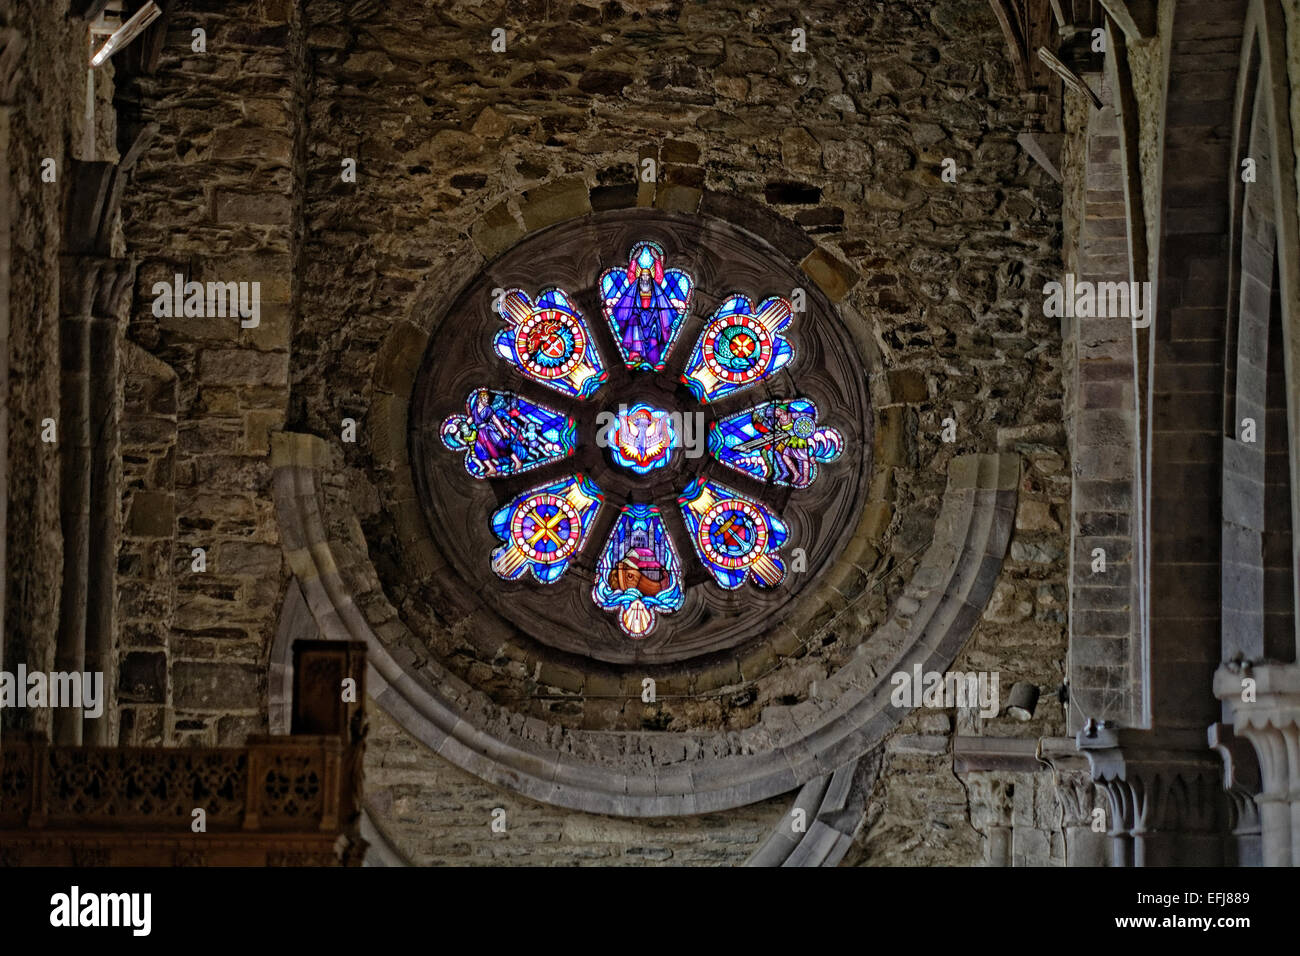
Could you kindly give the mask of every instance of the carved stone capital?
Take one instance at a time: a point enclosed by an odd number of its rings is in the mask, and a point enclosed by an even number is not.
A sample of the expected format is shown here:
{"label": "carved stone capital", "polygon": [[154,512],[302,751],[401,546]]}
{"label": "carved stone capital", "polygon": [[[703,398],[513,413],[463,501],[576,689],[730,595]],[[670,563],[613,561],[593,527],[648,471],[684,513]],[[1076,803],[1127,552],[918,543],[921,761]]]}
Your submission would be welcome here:
{"label": "carved stone capital", "polygon": [[1253,749],[1249,742],[1235,734],[1231,724],[1215,723],[1208,728],[1207,736],[1210,748],[1218,754],[1223,762],[1223,788],[1228,800],[1229,819],[1236,846],[1235,860],[1229,861],[1244,866],[1258,866],[1261,862],[1261,826],[1256,796],[1260,788],[1259,766]]}
{"label": "carved stone capital", "polygon": [[1087,758],[1079,752],[1073,738],[1041,738],[1038,747],[1038,758],[1051,768],[1058,803],[1061,807],[1063,815],[1062,828],[1091,827],[1093,812],[1102,799],[1092,776]]}
{"label": "carved stone capital", "polygon": [[1079,748],[1089,760],[1093,780],[1105,788],[1111,807],[1112,865],[1221,865],[1223,854],[1222,832],[1229,817],[1220,784],[1219,760],[1202,745],[1199,733],[1183,730],[1134,730],[1117,728],[1091,722],[1076,737]]}
{"label": "carved stone capital", "polygon": [[1223,666],[1215,673],[1214,694],[1226,705],[1235,735],[1251,743],[1258,762],[1259,793],[1254,800],[1259,812],[1263,863],[1267,866],[1300,866],[1300,758],[1300,664],[1239,664],[1234,662]]}
{"label": "carved stone capital", "polygon": [[1259,819],[1254,797],[1260,790],[1260,771],[1255,752],[1247,740],[1235,734],[1233,726],[1229,724],[1217,723],[1210,726],[1207,733],[1210,748],[1218,753],[1223,762],[1223,789],[1228,796],[1234,832],[1259,832]]}

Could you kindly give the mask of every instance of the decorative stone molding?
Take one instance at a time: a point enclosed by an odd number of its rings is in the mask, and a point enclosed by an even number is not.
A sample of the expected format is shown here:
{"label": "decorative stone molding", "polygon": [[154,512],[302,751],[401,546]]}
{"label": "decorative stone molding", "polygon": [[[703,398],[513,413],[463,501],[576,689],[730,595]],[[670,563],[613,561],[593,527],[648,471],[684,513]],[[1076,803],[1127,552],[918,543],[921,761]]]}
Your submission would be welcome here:
{"label": "decorative stone molding", "polygon": [[1208,731],[1209,746],[1223,760],[1223,788],[1227,797],[1233,836],[1236,844],[1235,858],[1226,861],[1241,866],[1259,866],[1262,860],[1261,829],[1259,812],[1255,797],[1260,791],[1260,775],[1258,763],[1254,752],[1246,740],[1236,735],[1231,725],[1219,723],[1211,726]]}
{"label": "decorative stone molding", "polygon": [[[797,794],[791,810],[774,828],[765,842],[744,865],[750,867],[833,867],[838,865],[851,845],[854,832],[862,814],[848,811],[846,807],[860,761],[855,760],[833,772],[808,782]],[[796,829],[795,820],[802,820],[802,829]]]}
{"label": "decorative stone molding", "polygon": [[[1258,771],[1261,788],[1254,801],[1258,808],[1262,863],[1266,866],[1300,866],[1300,665],[1265,664],[1252,666],[1226,665],[1215,674],[1214,691],[1230,713],[1234,734],[1250,742],[1258,759]],[[1253,701],[1243,701],[1244,679],[1254,680]]]}
{"label": "decorative stone molding", "polygon": [[947,670],[990,597],[1008,545],[1020,471],[1016,455],[973,455],[954,459],[933,541],[894,607],[893,617],[863,643],[848,664],[819,684],[817,695],[795,706],[767,708],[757,726],[730,733],[623,733],[565,730],[510,712],[418,652],[420,645],[382,594],[368,554],[340,538],[346,518],[325,503],[324,480],[332,449],[315,436],[281,433],[273,437],[274,495],[286,556],[324,638],[366,641],[373,698],[414,736],[454,764],[489,781],[545,802],[591,812],[633,816],[686,815],[740,806],[789,791],[849,763],[879,743],[906,713],[891,705],[887,674],[919,664],[923,670]]}
{"label": "decorative stone molding", "polygon": [[1200,736],[1192,731],[1120,729],[1090,722],[1078,733],[1076,744],[1089,761],[1093,780],[1105,788],[1110,804],[1111,866],[1217,866],[1223,863],[1223,830],[1228,818],[1221,790],[1219,761],[1200,745]]}

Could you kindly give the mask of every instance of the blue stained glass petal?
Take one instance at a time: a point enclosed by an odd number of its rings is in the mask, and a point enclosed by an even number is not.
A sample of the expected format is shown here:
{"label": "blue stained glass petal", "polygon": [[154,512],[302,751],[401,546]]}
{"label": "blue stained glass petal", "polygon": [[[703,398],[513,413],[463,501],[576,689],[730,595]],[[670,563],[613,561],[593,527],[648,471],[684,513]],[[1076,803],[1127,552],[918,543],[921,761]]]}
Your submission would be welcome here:
{"label": "blue stained glass petal", "polygon": [[494,351],[527,377],[564,394],[581,399],[592,395],[607,378],[607,373],[581,313],[563,291],[557,288],[542,290],[535,303],[521,290],[511,289],[502,296],[497,310],[507,324],[494,338]]}
{"label": "blue stained glass petal", "polygon": [[654,630],[659,614],[669,614],[679,609],[684,602],[683,576],[680,561],[658,509],[648,505],[627,505],[621,511],[598,561],[592,599],[601,609],[618,614],[620,627],[628,637],[638,640],[647,636]]}
{"label": "blue stained glass petal", "polygon": [[576,428],[574,420],[548,407],[533,403],[512,392],[477,388],[466,397],[465,414],[452,415],[443,421],[440,431],[443,446],[454,451],[465,451],[464,463],[468,474],[478,479],[505,477],[523,472],[572,455],[576,446]]}
{"label": "blue stained glass petal", "polygon": [[785,334],[794,318],[791,302],[779,297],[768,297],[756,309],[746,296],[737,294],[728,298],[710,318],[695,345],[682,379],[697,399],[703,402],[712,402],[761,382],[789,364],[794,358],[793,348]]}
{"label": "blue stained glass petal", "polygon": [[788,527],[765,506],[715,481],[697,478],[679,495],[678,502],[698,557],[707,570],[723,588],[738,589],[751,576],[760,587],[776,587],[785,578],[785,563],[776,553],[786,542],[789,536]]}
{"label": "blue stained glass petal", "polygon": [[494,513],[491,520],[492,530],[503,543],[492,552],[491,565],[496,574],[506,580],[515,580],[529,572],[542,584],[554,583],[564,574],[573,558],[581,552],[603,499],[602,491],[585,476],[579,474],[525,492]]}
{"label": "blue stained glass petal", "polygon": [[725,465],[761,480],[797,488],[807,488],[817,480],[819,463],[832,462],[842,454],[845,439],[837,429],[818,426],[816,405],[806,398],[764,403],[716,422],[710,430],[709,445],[711,454]]}

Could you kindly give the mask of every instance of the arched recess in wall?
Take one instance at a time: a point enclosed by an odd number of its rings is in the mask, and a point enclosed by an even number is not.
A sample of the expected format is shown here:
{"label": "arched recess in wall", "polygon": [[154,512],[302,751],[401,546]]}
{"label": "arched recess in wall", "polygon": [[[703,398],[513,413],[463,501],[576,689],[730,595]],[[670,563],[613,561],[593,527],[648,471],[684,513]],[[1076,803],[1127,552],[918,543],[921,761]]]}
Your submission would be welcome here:
{"label": "arched recess in wall", "polygon": [[1187,689],[1207,685],[1219,658],[1222,479],[1221,417],[1229,267],[1228,226],[1233,98],[1225,80],[1237,67],[1242,31],[1240,10],[1236,4],[1208,5],[1184,2],[1168,5],[1168,28],[1161,31],[1165,84],[1160,116],[1158,225],[1152,277],[1158,294],[1151,332],[1147,394],[1141,397],[1150,412],[1144,432],[1147,443],[1144,522],[1148,603],[1144,636],[1148,705],[1143,725],[1155,729],[1214,720],[1218,710],[1212,701]]}
{"label": "arched recess in wall", "polygon": [[1296,480],[1300,472],[1300,451],[1294,438],[1300,428],[1300,379],[1296,351],[1300,336],[1300,246],[1297,236],[1297,210],[1285,56],[1280,46],[1285,31],[1279,4],[1258,0],[1249,7],[1237,92],[1234,125],[1229,313],[1225,363],[1223,497],[1223,658],[1290,663],[1296,660],[1298,638],[1296,613],[1300,558],[1294,533],[1300,511]]}
{"label": "arched recess in wall", "polygon": [[[412,735],[464,770],[533,798],[574,809],[631,816],[679,815],[731,808],[785,792],[851,762],[881,740],[908,711],[891,706],[889,674],[919,666],[925,671],[946,671],[986,605],[1008,546],[1019,474],[1016,455],[970,455],[954,459],[933,540],[885,618],[865,628],[860,608],[874,584],[855,558],[880,540],[869,499],[859,514],[846,515],[847,541],[784,622],[744,644],[663,670],[658,686],[686,697],[741,693],[775,671],[808,634],[834,625],[853,648],[827,677],[792,689],[791,700],[762,708],[761,716],[737,730],[650,730],[588,723],[578,727],[543,720],[520,703],[457,675],[439,655],[439,641],[492,642],[525,679],[557,688],[571,700],[614,696],[639,702],[643,687],[641,671],[614,672],[598,659],[575,665],[518,639],[485,602],[450,621],[422,611],[417,580],[448,571],[413,475],[411,433],[429,422],[415,413],[422,362],[442,323],[461,321],[454,308],[470,285],[509,288],[512,282],[494,280],[498,253],[537,232],[601,238],[584,186],[579,200],[557,213],[552,193],[543,207],[526,195],[510,202],[528,229],[520,228],[512,212],[489,214],[464,245],[461,271],[477,277],[452,289],[443,276],[430,282],[420,314],[395,325],[379,353],[365,430],[387,523],[363,533],[340,475],[338,446],[307,435],[281,434],[274,444],[275,496],[285,549],[307,605],[323,637],[365,640],[370,647],[369,692]],[[870,366],[869,328],[845,298],[855,276],[793,224],[738,199],[704,193],[695,210],[720,221],[806,283],[861,349],[863,375]],[[579,256],[571,267],[596,274],[606,263]],[[627,249],[605,249],[593,246],[612,259]],[[675,217],[661,213],[647,217],[671,224]],[[547,284],[541,275],[528,288]]]}
{"label": "arched recess in wall", "polygon": [[1228,289],[1233,93],[1227,80],[1239,67],[1244,3],[1161,3],[1160,56],[1164,80],[1158,115],[1153,116],[1158,162],[1142,164],[1159,179],[1154,204],[1152,277],[1157,294],[1149,339],[1148,376],[1139,399],[1147,410],[1143,522],[1146,608],[1140,634],[1146,706],[1135,728],[1085,727],[1077,739],[1112,804],[1112,855],[1117,865],[1221,865],[1227,821],[1222,791],[1224,765],[1208,750],[1206,736],[1186,728],[1209,727],[1220,719],[1221,707],[1204,689],[1212,684],[1221,653],[1222,418]]}

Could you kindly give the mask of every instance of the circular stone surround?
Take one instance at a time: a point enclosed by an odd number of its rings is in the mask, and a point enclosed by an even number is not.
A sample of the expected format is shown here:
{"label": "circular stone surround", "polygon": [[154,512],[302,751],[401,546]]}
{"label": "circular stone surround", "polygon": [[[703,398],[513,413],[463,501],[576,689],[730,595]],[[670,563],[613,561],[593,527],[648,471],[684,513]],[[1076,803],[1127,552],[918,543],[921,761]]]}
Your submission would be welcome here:
{"label": "circular stone surround", "polygon": [[[856,529],[870,480],[871,422],[867,361],[838,313],[807,275],[760,237],[717,218],[634,208],[593,214],[530,233],[481,272],[436,317],[413,392],[409,417],[413,476],[435,547],[446,565],[418,583],[430,606],[467,611],[487,607],[520,637],[557,651],[616,664],[703,664],[762,635],[818,598],[817,579],[837,562]],[[677,504],[676,497],[697,476],[708,477],[766,505],[789,527],[789,540],[780,553],[790,565],[795,548],[804,549],[805,571],[788,571],[782,584],[770,590],[748,583],[733,592],[720,587],[699,562]],[[628,503],[658,505],[685,570],[686,602],[642,641],[627,640],[614,615],[599,609],[590,598],[596,562],[621,507]],[[794,348],[794,362],[768,380],[712,404],[700,404],[681,381],[681,373],[709,316],[731,293],[744,293],[757,303],[772,294],[789,298],[795,288],[803,288],[807,306],[785,333]],[[492,340],[505,323],[492,308],[494,290],[520,288],[531,296],[550,285],[562,288],[582,313],[609,378],[588,400],[574,400],[526,378],[493,351]],[[479,387],[510,391],[575,418],[578,447],[574,456],[506,478],[477,481],[465,472],[461,455],[445,450],[438,435],[443,419],[464,412],[466,396]],[[772,398],[811,398],[822,422],[842,432],[846,448],[839,460],[821,468],[813,487],[800,490],[763,483],[717,462],[703,448],[711,423]],[[500,544],[489,526],[490,515],[521,493],[579,472],[589,477],[605,495],[587,541],[558,582],[503,581],[490,568],[490,552]],[[669,267],[685,269],[696,281],[692,304],[662,372],[632,371],[625,366],[600,306],[597,278],[607,269],[625,267],[630,248],[644,238],[662,245]],[[676,447],[667,464],[641,476],[618,464],[595,440],[605,411],[641,403],[680,415],[704,414],[697,458]]]}

